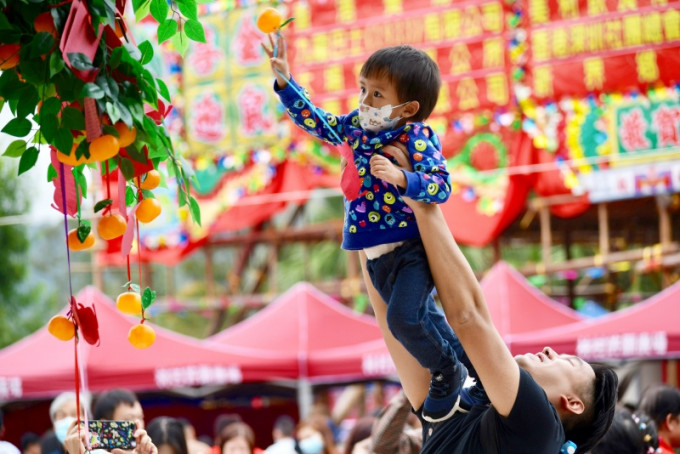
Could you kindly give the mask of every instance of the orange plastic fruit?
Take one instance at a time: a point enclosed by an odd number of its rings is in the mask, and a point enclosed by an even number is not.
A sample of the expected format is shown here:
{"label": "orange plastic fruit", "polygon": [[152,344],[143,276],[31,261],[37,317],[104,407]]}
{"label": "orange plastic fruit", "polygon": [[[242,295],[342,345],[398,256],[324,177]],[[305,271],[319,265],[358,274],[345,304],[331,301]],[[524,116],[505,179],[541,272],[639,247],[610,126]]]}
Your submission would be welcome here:
{"label": "orange plastic fruit", "polygon": [[46,32],[52,34],[56,41],[58,34],[51,13],[49,12],[44,12],[38,15],[34,21],[34,27],[37,32]]}
{"label": "orange plastic fruit", "polygon": [[113,125],[117,131],[119,135],[118,140],[118,144],[120,148],[126,147],[134,142],[136,138],[136,127],[129,128],[124,122],[120,121]]}
{"label": "orange plastic fruit", "polygon": [[267,33],[271,33],[276,31],[281,26],[282,20],[282,16],[279,11],[272,7],[268,7],[259,14],[257,21],[257,26],[262,32]]}
{"label": "orange plastic fruit", "polygon": [[89,148],[92,161],[103,162],[117,155],[119,151],[120,147],[118,139],[112,135],[108,134],[99,137],[91,142]]}
{"label": "orange plastic fruit", "polygon": [[60,340],[67,341],[71,339],[75,336],[75,325],[66,317],[62,315],[56,315],[49,320],[48,327],[48,332],[58,339]]}
{"label": "orange plastic fruit", "polygon": [[56,156],[59,161],[67,165],[75,166],[91,162],[93,162],[92,155],[90,158],[86,158],[84,155],[79,158],[76,158],[76,150],[79,144],[74,143],[71,150],[70,154],[66,155],[60,151],[57,151]]}
{"label": "orange plastic fruit", "polygon": [[125,233],[127,226],[126,222],[123,216],[117,213],[109,215],[106,215],[101,218],[97,226],[97,232],[102,239],[111,240],[120,237]]}
{"label": "orange plastic fruit", "polygon": [[161,178],[160,174],[156,169],[148,171],[145,178],[141,183],[140,188],[147,190],[152,190],[159,186]]}
{"label": "orange plastic fruit", "polygon": [[116,302],[116,306],[118,310],[126,314],[137,315],[142,312],[142,304],[140,295],[135,292],[129,291],[120,294],[117,298]]}
{"label": "orange plastic fruit", "polygon": [[91,231],[83,242],[81,242],[77,234],[77,229],[73,229],[69,231],[67,239],[69,249],[73,251],[79,251],[87,249],[93,246],[95,242],[95,238]]}
{"label": "orange plastic fruit", "polygon": [[19,58],[20,44],[6,44],[0,46],[0,70],[4,70],[12,68],[16,66],[19,62]]}
{"label": "orange plastic fruit", "polygon": [[150,347],[154,342],[156,337],[156,333],[150,326],[143,324],[139,324],[130,328],[128,335],[128,339],[131,344],[136,348],[140,349],[144,349]]}
{"label": "orange plastic fruit", "polygon": [[136,211],[136,216],[139,221],[143,223],[149,223],[153,221],[161,212],[161,205],[156,198],[146,198],[142,200],[142,201]]}

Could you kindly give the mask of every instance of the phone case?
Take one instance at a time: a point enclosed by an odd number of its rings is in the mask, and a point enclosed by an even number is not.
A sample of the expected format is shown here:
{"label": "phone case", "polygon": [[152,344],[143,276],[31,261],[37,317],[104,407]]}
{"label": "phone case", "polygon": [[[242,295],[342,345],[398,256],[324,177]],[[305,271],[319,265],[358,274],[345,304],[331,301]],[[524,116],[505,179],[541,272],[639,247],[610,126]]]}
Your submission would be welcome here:
{"label": "phone case", "polygon": [[136,429],[135,422],[129,421],[89,420],[90,444],[93,449],[97,448],[108,450],[116,448],[125,449],[132,449],[136,447],[136,441],[134,437],[134,433]]}

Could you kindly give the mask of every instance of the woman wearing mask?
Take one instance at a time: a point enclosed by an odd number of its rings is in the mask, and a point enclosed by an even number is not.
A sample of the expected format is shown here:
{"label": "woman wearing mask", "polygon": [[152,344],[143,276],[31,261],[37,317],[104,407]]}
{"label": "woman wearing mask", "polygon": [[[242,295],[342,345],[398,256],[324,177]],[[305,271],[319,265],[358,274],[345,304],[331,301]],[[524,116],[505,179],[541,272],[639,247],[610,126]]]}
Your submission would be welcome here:
{"label": "woman wearing mask", "polygon": [[297,432],[297,437],[299,444],[300,451],[304,454],[339,454],[335,446],[331,430],[325,420],[321,417],[311,417],[298,423]]}
{"label": "woman wearing mask", "polygon": [[64,392],[56,397],[52,402],[49,410],[50,418],[52,422],[55,436],[61,446],[63,446],[69,429],[73,422],[77,420],[79,413],[80,413],[80,419],[83,421],[89,408],[89,396],[80,394],[80,412],[78,410],[76,395],[74,392]]}

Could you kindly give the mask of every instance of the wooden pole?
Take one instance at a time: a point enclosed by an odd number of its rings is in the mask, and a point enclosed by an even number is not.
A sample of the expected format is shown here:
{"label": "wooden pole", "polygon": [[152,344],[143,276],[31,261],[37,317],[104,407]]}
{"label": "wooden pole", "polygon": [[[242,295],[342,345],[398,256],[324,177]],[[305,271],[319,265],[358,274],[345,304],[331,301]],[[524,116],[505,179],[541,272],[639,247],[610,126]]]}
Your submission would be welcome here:
{"label": "wooden pole", "polygon": [[[669,196],[665,195],[656,196],[657,207],[659,218],[659,236],[662,247],[671,243],[672,239],[672,233],[671,218],[668,209],[671,200]],[[661,271],[662,275],[662,288],[666,288],[671,285],[672,281],[671,273],[670,269],[666,267],[662,267]]]}
{"label": "wooden pole", "polygon": [[541,244],[542,248],[542,263],[543,273],[538,274],[546,274],[546,287],[547,285],[546,293],[550,294],[551,276],[547,270],[551,268],[552,263],[551,259],[552,239],[551,225],[549,208],[547,204],[543,204],[540,208],[539,212]]}

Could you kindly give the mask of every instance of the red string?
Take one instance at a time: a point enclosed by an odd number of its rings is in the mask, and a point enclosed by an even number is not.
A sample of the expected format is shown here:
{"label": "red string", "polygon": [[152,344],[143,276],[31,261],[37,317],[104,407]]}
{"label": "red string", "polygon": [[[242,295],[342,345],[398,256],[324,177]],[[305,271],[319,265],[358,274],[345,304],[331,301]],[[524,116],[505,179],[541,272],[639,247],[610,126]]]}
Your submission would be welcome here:
{"label": "red string", "polygon": [[[137,217],[135,217],[136,229],[137,236],[138,256],[138,266],[139,280],[140,292],[141,294],[142,282],[142,265],[141,250],[142,246],[140,234],[139,223]],[[141,177],[137,175],[138,197],[140,203],[143,199],[143,195],[141,187]],[[143,323],[145,319],[144,310],[142,306],[142,319],[141,323]]]}
{"label": "red string", "polygon": [[128,290],[130,290],[132,289],[131,280],[131,273],[130,258],[129,254],[125,257],[127,257],[127,272],[128,284]]}

